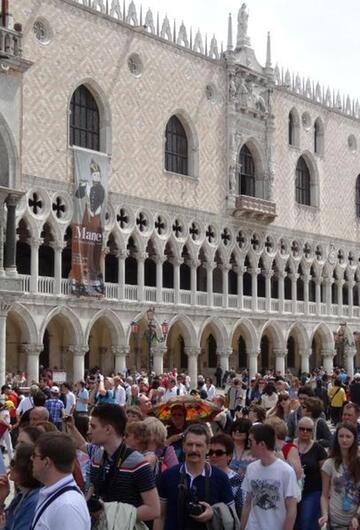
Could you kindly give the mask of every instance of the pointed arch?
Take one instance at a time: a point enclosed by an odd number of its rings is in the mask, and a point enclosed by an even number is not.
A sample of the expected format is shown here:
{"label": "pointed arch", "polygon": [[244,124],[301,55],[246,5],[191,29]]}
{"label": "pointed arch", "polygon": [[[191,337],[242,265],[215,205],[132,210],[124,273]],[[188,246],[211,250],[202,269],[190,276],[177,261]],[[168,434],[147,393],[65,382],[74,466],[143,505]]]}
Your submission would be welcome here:
{"label": "pointed arch", "polygon": [[179,328],[182,335],[185,343],[185,347],[198,347],[199,343],[196,331],[192,321],[187,315],[183,313],[179,313],[170,320],[169,325],[169,334],[172,327],[176,324]]}
{"label": "pointed arch", "polygon": [[165,135],[164,158],[164,162],[163,166],[165,170],[179,174],[191,176],[198,179],[199,157],[199,144],[198,137],[194,123],[188,113],[183,109],[176,109],[168,118],[164,126]]}
{"label": "pointed arch", "polygon": [[297,341],[299,351],[304,352],[309,352],[311,344],[307,331],[304,325],[299,321],[295,321],[290,327],[287,333],[286,340],[286,344],[290,337],[290,336],[294,335]]}
{"label": "pointed arch", "polygon": [[8,314],[8,317],[13,317],[21,323],[21,328],[24,334],[21,338],[23,342],[26,342],[30,344],[37,344],[39,341],[38,333],[36,324],[31,314],[28,309],[21,304],[17,302],[12,305]]}
{"label": "pointed arch", "polygon": [[271,320],[267,321],[263,327],[259,335],[261,338],[265,334],[270,334],[272,339],[273,348],[281,351],[285,351],[286,346],[284,336],[282,331],[277,321],[271,319]]}
{"label": "pointed arch", "polygon": [[297,161],[296,170],[296,185],[295,183],[296,199],[296,203],[315,207],[319,207],[319,196],[320,192],[319,181],[319,174],[316,162],[313,154],[308,151],[304,151]]}
{"label": "pointed arch", "polygon": [[263,150],[258,142],[254,138],[250,138],[240,147],[238,157],[240,168],[238,176],[238,193],[241,195],[246,195],[261,198],[266,198],[266,195],[264,185],[264,161]]}
{"label": "pointed arch", "polygon": [[[146,323],[146,327],[148,323],[147,313],[147,309],[135,315],[132,321],[137,323],[138,324]],[[131,322],[129,322],[125,331],[126,343],[127,346],[130,346],[130,339],[132,335],[131,328]],[[154,323],[156,333],[158,337],[162,337],[162,329],[156,314],[155,315],[155,319],[153,323]]]}
{"label": "pointed arch", "polygon": [[314,153],[318,154],[319,155],[323,155],[324,151],[324,125],[320,117],[317,117],[314,123]]}
{"label": "pointed arch", "polygon": [[39,336],[39,341],[42,342],[43,340],[45,331],[48,325],[54,317],[60,317],[64,320],[65,326],[71,337],[72,344],[77,345],[84,345],[84,335],[83,331],[82,326],[78,317],[74,311],[67,306],[58,306],[50,311],[44,319],[43,323],[40,327]]}
{"label": "pointed arch", "polygon": [[320,322],[313,330],[311,336],[311,343],[317,333],[320,336],[322,348],[322,350],[330,351],[334,351],[335,346],[334,341],[334,336],[328,325],[324,322]]}
{"label": "pointed arch", "polygon": [[209,327],[216,340],[218,351],[220,354],[226,348],[229,343],[228,340],[228,334],[225,326],[223,322],[220,318],[208,317],[203,323],[199,331],[198,339],[199,337],[199,343],[201,343],[202,336],[207,327]]}
{"label": "pointed arch", "polygon": [[[98,123],[96,124],[98,140],[97,144],[89,148],[106,153],[110,155],[112,151],[112,121],[111,108],[104,89],[100,85],[98,82],[91,78],[85,78],[73,84],[68,96],[68,109],[71,110],[75,94],[80,94],[80,91],[87,96],[92,103],[92,112],[95,117],[97,110]],[[70,117],[69,121],[70,139],[71,139],[72,118]]]}
{"label": "pointed arch", "polygon": [[120,320],[117,316],[112,310],[108,309],[104,309],[97,312],[92,318],[89,322],[86,328],[85,335],[85,343],[88,343],[91,330],[95,323],[100,319],[106,322],[110,331],[111,335],[112,345],[125,345],[125,334],[123,326]]}
{"label": "pointed arch", "polygon": [[299,147],[299,142],[300,122],[300,118],[297,110],[294,106],[290,111],[288,115],[288,143],[290,146]]}
{"label": "pointed arch", "polygon": [[259,346],[259,339],[255,328],[253,324],[249,319],[245,318],[241,318],[235,322],[231,331],[229,339],[230,344],[232,344],[234,339],[240,334],[244,335],[248,353],[257,353]]}
{"label": "pointed arch", "polygon": [[11,130],[4,116],[0,112],[0,157],[1,161],[0,168],[0,186],[13,188],[17,188],[17,183],[19,179],[19,157],[15,139]]}

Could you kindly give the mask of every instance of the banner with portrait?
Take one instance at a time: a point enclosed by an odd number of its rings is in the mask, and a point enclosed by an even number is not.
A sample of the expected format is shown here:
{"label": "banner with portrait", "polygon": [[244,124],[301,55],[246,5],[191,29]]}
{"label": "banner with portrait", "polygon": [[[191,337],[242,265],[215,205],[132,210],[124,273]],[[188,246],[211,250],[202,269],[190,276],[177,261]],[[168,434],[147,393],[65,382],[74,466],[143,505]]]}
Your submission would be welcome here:
{"label": "banner with portrait", "polygon": [[101,269],[101,256],[103,243],[107,196],[108,171],[109,161],[107,155],[80,148],[74,147],[74,210],[72,226],[72,251],[71,288],[72,293],[78,296],[101,296],[105,294],[105,287],[103,275]]}

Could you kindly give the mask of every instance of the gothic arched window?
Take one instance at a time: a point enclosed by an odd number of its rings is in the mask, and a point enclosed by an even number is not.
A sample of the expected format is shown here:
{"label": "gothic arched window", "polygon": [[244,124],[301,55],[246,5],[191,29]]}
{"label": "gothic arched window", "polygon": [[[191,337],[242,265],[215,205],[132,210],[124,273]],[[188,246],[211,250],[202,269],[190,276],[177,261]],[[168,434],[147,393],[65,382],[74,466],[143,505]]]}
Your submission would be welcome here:
{"label": "gothic arched window", "polygon": [[298,147],[299,145],[299,122],[300,124],[299,116],[296,109],[294,108],[289,112],[288,119],[288,143],[289,145]]}
{"label": "gothic arched window", "polygon": [[73,94],[70,104],[71,115],[70,116],[70,145],[74,145],[96,151],[99,151],[100,147],[100,127],[99,110],[96,102],[93,96],[87,88],[83,84],[77,88]]}
{"label": "gothic arched window", "polygon": [[324,140],[324,130],[323,125],[319,117],[315,120],[314,127],[314,152],[317,154],[323,154],[324,146],[323,148]]}
{"label": "gothic arched window", "polygon": [[184,128],[181,122],[176,116],[172,116],[167,123],[165,137],[166,137],[165,152],[165,170],[184,175],[188,175],[188,139]]}
{"label": "gothic arched window", "polygon": [[356,215],[359,219],[360,217],[360,175],[358,175],[356,182]]}
{"label": "gothic arched window", "polygon": [[294,145],[294,129],[295,127],[294,122],[294,118],[292,113],[290,111],[288,119],[288,141],[289,145]]}
{"label": "gothic arched window", "polygon": [[252,155],[250,151],[245,144],[240,151],[240,167],[239,190],[239,195],[255,196],[255,166],[254,161]]}
{"label": "gothic arched window", "polygon": [[303,157],[300,157],[297,163],[296,170],[296,202],[300,204],[307,205],[311,205],[311,181],[310,172],[308,167]]}

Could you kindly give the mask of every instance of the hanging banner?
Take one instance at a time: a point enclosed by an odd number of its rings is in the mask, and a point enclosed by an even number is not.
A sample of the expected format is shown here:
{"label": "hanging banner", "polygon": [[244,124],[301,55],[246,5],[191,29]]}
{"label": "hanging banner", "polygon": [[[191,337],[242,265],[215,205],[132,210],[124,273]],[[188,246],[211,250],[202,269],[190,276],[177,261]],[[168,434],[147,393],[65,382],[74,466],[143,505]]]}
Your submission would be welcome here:
{"label": "hanging banner", "polygon": [[74,211],[72,229],[72,254],[71,287],[72,293],[78,296],[100,296],[105,294],[105,287],[103,275],[101,269],[101,257],[103,242],[106,207],[107,201],[108,156],[84,149],[74,147]]}

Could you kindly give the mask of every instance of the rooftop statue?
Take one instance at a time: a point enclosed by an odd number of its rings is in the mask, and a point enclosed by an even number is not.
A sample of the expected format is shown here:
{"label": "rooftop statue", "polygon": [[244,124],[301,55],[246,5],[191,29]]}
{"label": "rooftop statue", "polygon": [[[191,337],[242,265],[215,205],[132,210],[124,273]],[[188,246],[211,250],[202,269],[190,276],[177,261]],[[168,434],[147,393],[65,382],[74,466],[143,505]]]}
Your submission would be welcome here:
{"label": "rooftop statue", "polygon": [[246,45],[250,45],[250,40],[247,34],[248,28],[248,20],[249,16],[247,11],[247,7],[245,3],[243,3],[239,11],[238,16],[238,20],[237,43],[237,48]]}

